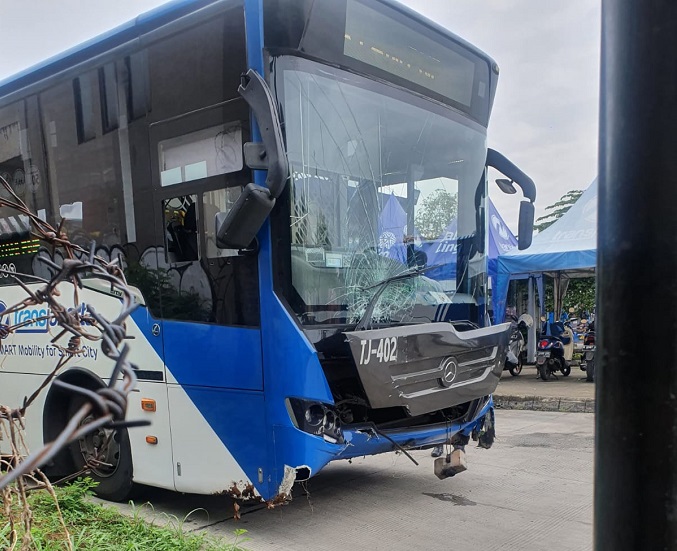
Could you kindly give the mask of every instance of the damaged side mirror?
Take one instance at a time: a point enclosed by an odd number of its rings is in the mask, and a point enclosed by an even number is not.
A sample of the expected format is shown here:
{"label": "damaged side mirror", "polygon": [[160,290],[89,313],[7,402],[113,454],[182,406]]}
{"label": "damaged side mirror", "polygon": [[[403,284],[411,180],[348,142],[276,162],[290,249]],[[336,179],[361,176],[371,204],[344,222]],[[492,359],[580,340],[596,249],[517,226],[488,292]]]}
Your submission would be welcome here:
{"label": "damaged side mirror", "polygon": [[267,170],[266,187],[251,183],[247,185],[233,207],[228,213],[217,213],[215,218],[216,232],[216,243],[219,248],[232,248],[243,249],[249,246],[274,207],[276,199],[280,196],[288,179],[289,171],[278,114],[271,91],[261,76],[251,68],[242,78],[238,91],[249,105],[254,115],[260,130],[262,143],[245,143],[244,148],[245,163],[252,169]]}

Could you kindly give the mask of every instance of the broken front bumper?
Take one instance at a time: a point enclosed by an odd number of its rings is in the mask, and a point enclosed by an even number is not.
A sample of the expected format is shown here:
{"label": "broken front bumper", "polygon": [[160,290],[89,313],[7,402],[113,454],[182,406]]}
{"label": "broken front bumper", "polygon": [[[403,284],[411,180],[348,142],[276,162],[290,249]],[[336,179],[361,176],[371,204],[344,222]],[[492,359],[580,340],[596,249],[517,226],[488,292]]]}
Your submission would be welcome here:
{"label": "broken front bumper", "polygon": [[456,331],[451,323],[427,323],[422,324],[352,332],[345,332],[365,394],[372,408],[403,407],[413,416],[440,410],[471,401],[493,393],[501,376],[510,334],[510,323],[462,332]]}
{"label": "broken front bumper", "polygon": [[[340,443],[332,443],[289,426],[275,426],[275,442],[286,444],[277,450],[284,453],[277,457],[278,466],[275,489],[271,494],[262,494],[270,505],[288,500],[291,496],[290,489],[294,481],[302,480],[315,475],[331,461],[379,454],[400,450],[409,450],[430,447],[448,442],[456,435],[477,438],[481,447],[489,448],[493,439],[494,421],[493,408],[493,399],[489,396],[484,399],[478,400],[463,418],[447,423],[438,423],[434,425],[383,430],[370,423],[349,425],[345,426],[343,432],[344,440]],[[491,441],[486,440],[483,444],[483,435],[492,432]],[[299,478],[299,473],[303,473],[303,478]]]}
{"label": "broken front bumper", "polygon": [[457,434],[471,436],[474,430],[481,428],[486,417],[493,416],[494,401],[489,397],[469,416],[462,420],[454,421],[448,424],[439,424],[420,427],[414,427],[386,430],[374,430],[374,426],[363,426],[355,425],[346,427],[344,431],[345,443],[342,449],[333,459],[346,459],[395,451],[400,448],[407,449],[427,448],[448,442],[449,438]]}

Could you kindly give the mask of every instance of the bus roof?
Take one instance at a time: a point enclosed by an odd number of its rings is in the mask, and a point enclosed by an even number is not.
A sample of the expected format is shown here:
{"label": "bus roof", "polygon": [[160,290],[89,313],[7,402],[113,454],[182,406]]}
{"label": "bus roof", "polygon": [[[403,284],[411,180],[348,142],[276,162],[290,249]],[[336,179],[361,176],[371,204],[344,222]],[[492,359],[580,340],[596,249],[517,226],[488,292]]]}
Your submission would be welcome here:
{"label": "bus roof", "polygon": [[[134,39],[188,13],[208,5],[225,1],[223,0],[169,0],[168,2],[104,33],[53,56],[41,62],[0,81],[0,97],[7,95],[62,71]],[[448,30],[417,12],[395,0],[378,0],[405,14],[409,17],[422,23],[439,33],[452,39],[488,61],[495,68],[495,63],[489,56],[474,46]]]}
{"label": "bus roof", "polygon": [[144,13],[129,21],[84,42],[79,44],[9,77],[0,81],[0,97],[32,84],[115,47],[130,41],[183,15],[205,5],[211,4],[220,0],[170,0],[165,4]]}

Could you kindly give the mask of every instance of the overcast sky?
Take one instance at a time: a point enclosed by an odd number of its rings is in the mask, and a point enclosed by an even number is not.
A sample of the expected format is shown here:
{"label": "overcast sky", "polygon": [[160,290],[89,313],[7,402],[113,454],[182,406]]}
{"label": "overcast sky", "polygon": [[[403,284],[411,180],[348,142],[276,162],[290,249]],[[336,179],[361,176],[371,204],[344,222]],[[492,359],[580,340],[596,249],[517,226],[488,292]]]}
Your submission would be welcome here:
{"label": "overcast sky", "polygon": [[[499,84],[489,130],[489,146],[502,152],[535,180],[538,189],[537,216],[543,214],[544,207],[552,203],[570,189],[586,189],[596,175],[600,23],[600,0],[403,0],[406,4],[476,45],[496,60],[500,68]],[[128,20],[165,2],[158,0],[0,0],[0,80]],[[516,229],[518,196],[504,196],[492,183],[490,195],[510,227]]]}

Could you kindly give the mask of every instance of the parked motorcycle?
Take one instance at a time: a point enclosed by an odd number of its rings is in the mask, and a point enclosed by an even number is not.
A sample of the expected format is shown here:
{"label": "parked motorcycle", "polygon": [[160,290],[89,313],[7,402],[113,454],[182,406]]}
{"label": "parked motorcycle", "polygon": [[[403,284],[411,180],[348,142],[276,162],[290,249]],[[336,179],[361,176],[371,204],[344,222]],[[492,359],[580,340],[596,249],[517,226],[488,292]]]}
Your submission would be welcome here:
{"label": "parked motorcycle", "polygon": [[536,359],[536,365],[538,370],[539,376],[542,380],[549,380],[553,375],[556,379],[556,373],[559,372],[566,377],[571,373],[571,365],[573,357],[574,345],[574,337],[573,332],[570,326],[558,322],[547,325],[538,343]]}
{"label": "parked motorcycle", "polygon": [[518,376],[521,372],[526,359],[526,346],[528,330],[533,324],[533,318],[528,314],[522,314],[519,319],[512,315],[512,330],[508,347],[508,351],[504,365],[504,370],[508,370],[512,376]]}
{"label": "parked motorcycle", "polygon": [[595,362],[596,346],[595,339],[594,322],[591,323],[588,331],[585,336],[582,352],[582,358],[580,366],[581,370],[586,372],[586,382],[594,382],[595,372]]}

